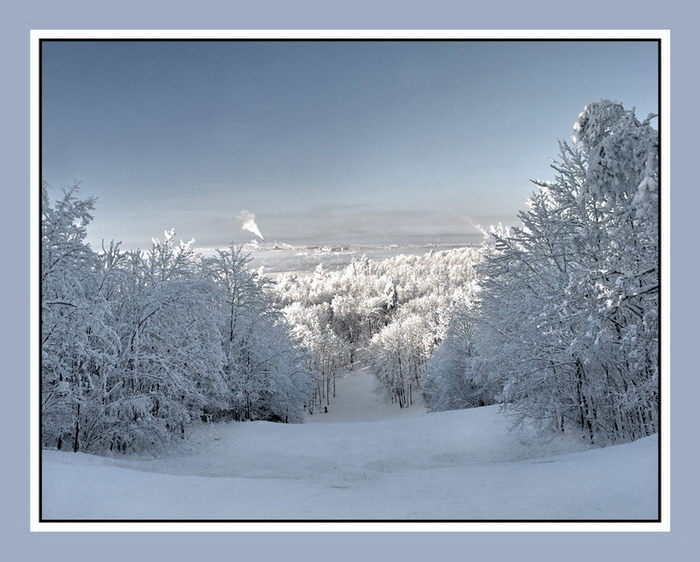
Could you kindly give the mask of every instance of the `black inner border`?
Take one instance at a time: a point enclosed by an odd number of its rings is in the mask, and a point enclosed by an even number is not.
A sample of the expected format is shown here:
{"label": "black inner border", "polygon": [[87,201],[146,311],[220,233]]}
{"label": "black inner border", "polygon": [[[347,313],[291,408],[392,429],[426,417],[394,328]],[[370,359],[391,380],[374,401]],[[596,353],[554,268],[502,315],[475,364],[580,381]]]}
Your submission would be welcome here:
{"label": "black inner border", "polygon": [[[662,62],[662,39],[657,37],[643,38],[451,38],[335,38],[66,38],[39,38],[38,86],[39,106],[38,139],[39,185],[29,187],[38,192],[39,209],[38,234],[39,246],[38,257],[41,264],[41,185],[43,174],[42,161],[42,103],[43,99],[42,78],[43,63],[42,59],[44,43],[55,42],[215,42],[391,42],[565,42],[657,42],[657,59],[658,63],[657,80],[658,114],[659,130],[661,134],[663,121]],[[568,520],[548,519],[438,519],[419,520],[385,519],[220,519],[45,519],[42,515],[42,505],[43,493],[41,431],[42,426],[41,411],[41,349],[39,349],[38,366],[38,429],[39,464],[38,471],[38,522],[43,523],[256,523],[429,523],[439,524],[448,523],[542,523],[662,523],[662,453],[666,444],[662,439],[664,418],[661,376],[659,380],[659,406],[660,418],[659,445],[657,462],[658,470],[658,511],[656,519],[627,520],[585,519]],[[663,334],[662,326],[663,294],[663,282],[662,245],[660,245],[658,261],[659,277],[659,346],[658,367],[662,376]],[[663,190],[664,162],[660,156],[659,163],[660,178],[659,185]],[[662,241],[663,214],[659,212],[658,238]],[[663,155],[663,135],[659,136],[659,155]],[[40,268],[37,268],[39,293],[39,303],[41,298]],[[41,316],[39,312],[38,331],[38,341],[41,342]],[[661,197],[658,210],[662,210]]]}

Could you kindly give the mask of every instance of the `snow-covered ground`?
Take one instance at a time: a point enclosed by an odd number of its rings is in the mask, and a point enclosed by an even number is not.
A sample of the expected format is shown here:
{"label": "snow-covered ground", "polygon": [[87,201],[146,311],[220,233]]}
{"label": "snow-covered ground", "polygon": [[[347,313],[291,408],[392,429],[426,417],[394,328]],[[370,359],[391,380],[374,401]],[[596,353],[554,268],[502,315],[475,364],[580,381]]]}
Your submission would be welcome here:
{"label": "snow-covered ground", "polygon": [[381,403],[372,392],[372,376],[366,370],[352,371],[338,382],[338,395],[326,413],[307,414],[306,423],[294,425],[257,422],[198,425],[176,451],[164,457],[104,457],[43,450],[42,473],[42,516],[44,520],[356,520],[447,520],[451,521],[518,520],[655,520],[657,516],[657,437],[650,437],[630,444],[592,450],[564,437],[544,442],[528,431],[509,431],[510,421],[494,406],[469,410],[429,413],[420,407],[404,409]]}

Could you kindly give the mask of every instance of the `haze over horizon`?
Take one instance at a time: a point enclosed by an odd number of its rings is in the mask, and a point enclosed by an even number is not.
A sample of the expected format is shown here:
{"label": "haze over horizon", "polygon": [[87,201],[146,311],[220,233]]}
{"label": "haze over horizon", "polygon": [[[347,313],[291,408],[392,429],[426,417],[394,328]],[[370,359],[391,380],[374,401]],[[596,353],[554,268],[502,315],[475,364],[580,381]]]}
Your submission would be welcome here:
{"label": "haze over horizon", "polygon": [[513,224],[534,188],[529,180],[554,178],[549,161],[558,154],[557,139],[569,139],[577,116],[589,102],[615,98],[642,119],[658,110],[658,45],[654,40],[465,41],[238,41],[101,41],[43,40],[41,51],[41,174],[55,189],[81,181],[80,197],[97,196],[94,222],[88,227],[88,240],[94,248],[109,240],[121,241],[123,249],[146,249],[172,227],[178,239],[196,239],[196,247],[224,247],[253,240],[304,245],[476,242],[483,237],[479,229],[498,223]]}

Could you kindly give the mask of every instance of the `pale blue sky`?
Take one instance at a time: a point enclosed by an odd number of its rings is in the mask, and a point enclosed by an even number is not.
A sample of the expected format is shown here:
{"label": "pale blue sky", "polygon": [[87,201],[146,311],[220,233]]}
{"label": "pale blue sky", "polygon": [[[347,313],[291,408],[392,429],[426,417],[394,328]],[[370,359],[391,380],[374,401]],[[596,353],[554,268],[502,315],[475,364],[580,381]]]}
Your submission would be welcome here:
{"label": "pale blue sky", "polygon": [[530,179],[552,179],[549,158],[557,156],[557,139],[570,137],[574,120],[586,104],[603,98],[616,99],[643,118],[658,107],[657,43],[652,41],[174,41],[45,41],[42,45],[42,174],[55,188],[81,181],[81,195],[99,198],[88,240],[97,247],[101,239],[122,241],[124,249],[145,248],[166,229],[175,228],[179,239],[195,238],[199,247],[221,247],[254,239],[235,218],[244,209],[254,214],[265,240],[301,244],[435,242],[469,242],[481,238],[474,225],[512,224],[534,188]]}

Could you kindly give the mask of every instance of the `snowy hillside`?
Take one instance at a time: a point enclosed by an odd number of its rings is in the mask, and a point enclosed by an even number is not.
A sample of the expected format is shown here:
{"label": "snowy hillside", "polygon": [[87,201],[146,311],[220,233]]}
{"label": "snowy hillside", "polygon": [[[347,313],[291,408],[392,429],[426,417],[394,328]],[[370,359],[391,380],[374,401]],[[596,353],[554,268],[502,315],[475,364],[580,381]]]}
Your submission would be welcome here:
{"label": "snowy hillside", "polygon": [[657,516],[657,437],[651,437],[626,445],[586,451],[584,445],[563,439],[543,443],[528,432],[508,432],[509,423],[496,406],[430,414],[419,408],[402,410],[379,402],[371,392],[372,378],[367,371],[354,371],[338,382],[338,396],[326,413],[307,414],[306,423],[293,425],[257,421],[196,426],[178,451],[164,458],[131,457],[107,458],[77,453],[43,451],[43,520],[50,520],[475,520],[655,520]]}

